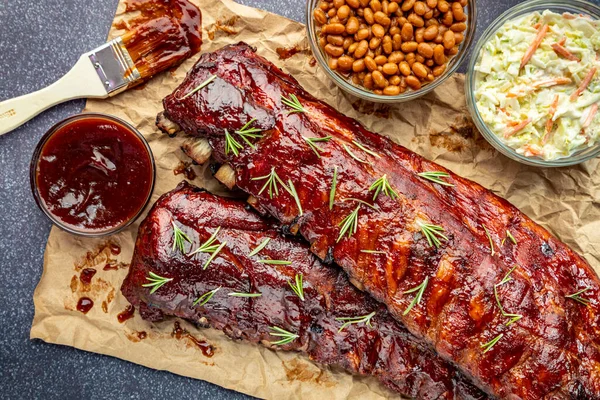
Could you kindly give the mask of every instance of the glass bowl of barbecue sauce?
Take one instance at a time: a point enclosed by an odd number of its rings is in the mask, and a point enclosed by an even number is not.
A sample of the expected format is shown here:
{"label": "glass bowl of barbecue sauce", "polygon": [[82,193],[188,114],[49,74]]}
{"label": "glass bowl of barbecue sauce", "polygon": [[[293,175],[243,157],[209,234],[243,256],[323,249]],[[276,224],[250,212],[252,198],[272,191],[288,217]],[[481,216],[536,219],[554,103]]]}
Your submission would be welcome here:
{"label": "glass bowl of barbecue sauce", "polygon": [[30,167],[30,176],[33,195],[40,209],[59,227],[68,232],[78,235],[96,237],[117,233],[133,222],[141,214],[151,198],[155,179],[155,167],[151,149],[142,135],[125,121],[112,116],[94,113],[84,113],[67,118],[53,126],[41,139],[35,150]]}

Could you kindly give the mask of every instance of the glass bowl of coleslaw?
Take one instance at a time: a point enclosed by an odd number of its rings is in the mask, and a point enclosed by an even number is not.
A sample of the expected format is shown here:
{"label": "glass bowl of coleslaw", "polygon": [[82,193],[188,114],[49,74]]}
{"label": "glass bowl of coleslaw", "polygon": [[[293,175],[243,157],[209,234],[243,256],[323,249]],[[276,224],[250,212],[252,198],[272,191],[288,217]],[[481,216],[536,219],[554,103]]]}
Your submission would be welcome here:
{"label": "glass bowl of coleslaw", "polygon": [[466,86],[467,105],[476,126],[489,143],[507,157],[529,165],[549,167],[557,167],[577,164],[600,155],[600,54],[600,7],[582,0],[556,1],[530,0],[511,8],[490,25],[476,45],[468,67]]}

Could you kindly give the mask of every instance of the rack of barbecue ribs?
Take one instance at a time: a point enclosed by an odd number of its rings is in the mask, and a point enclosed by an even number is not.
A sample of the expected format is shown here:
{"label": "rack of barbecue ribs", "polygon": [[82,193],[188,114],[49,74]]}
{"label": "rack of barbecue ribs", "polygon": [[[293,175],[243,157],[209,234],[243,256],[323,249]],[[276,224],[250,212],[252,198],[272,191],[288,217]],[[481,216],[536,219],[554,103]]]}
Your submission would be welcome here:
{"label": "rack of barbecue ribs", "polygon": [[179,130],[198,138],[198,147],[203,149],[201,162],[210,156],[223,165],[215,176],[229,186],[235,185],[252,196],[248,200],[256,209],[275,217],[288,232],[301,234],[311,245],[311,250],[326,263],[334,262],[346,271],[353,283],[387,306],[390,313],[418,338],[431,345],[440,356],[453,363],[479,387],[498,398],[547,399],[600,399],[600,305],[598,276],[586,261],[506,201],[477,184],[459,176],[377,134],[307,93],[296,80],[259,55],[249,46],[241,42],[201,56],[180,86],[163,101],[164,111],[158,118],[158,127],[170,126],[170,134]]}
{"label": "rack of barbecue ribs", "polygon": [[352,286],[343,272],[336,268],[324,265],[311,253],[307,245],[294,238],[284,237],[274,223],[247,209],[244,201],[221,198],[182,182],[175,190],[160,197],[140,227],[132,264],[122,287],[125,297],[139,309],[143,318],[156,321],[169,316],[181,317],[201,325],[211,326],[231,337],[283,350],[303,352],[319,364],[339,366],[352,373],[375,376],[387,387],[403,395],[418,399],[484,399],[489,398],[475,387],[454,368],[417,340],[389,315],[386,308]]}

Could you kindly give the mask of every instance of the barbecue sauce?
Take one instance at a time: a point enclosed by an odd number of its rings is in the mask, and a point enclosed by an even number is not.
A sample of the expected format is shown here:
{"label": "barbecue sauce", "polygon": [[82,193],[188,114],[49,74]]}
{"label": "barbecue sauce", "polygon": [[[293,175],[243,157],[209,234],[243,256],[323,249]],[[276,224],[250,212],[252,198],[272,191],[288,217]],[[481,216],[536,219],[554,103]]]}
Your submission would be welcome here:
{"label": "barbecue sauce", "polygon": [[78,311],[83,312],[81,313],[87,314],[94,304],[93,300],[87,297],[83,297],[79,299],[76,307]]}
{"label": "barbecue sauce", "polygon": [[132,305],[128,305],[125,309],[124,311],[120,312],[117,316],[118,321],[119,323],[123,323],[134,316],[135,309]]}
{"label": "barbecue sauce", "polygon": [[134,217],[146,203],[153,185],[153,170],[151,156],[141,139],[126,127],[112,120],[95,116],[87,118],[76,119],[55,131],[43,145],[36,168],[36,181],[38,193],[46,210],[63,224],[78,231],[91,232],[102,232],[121,226]]}

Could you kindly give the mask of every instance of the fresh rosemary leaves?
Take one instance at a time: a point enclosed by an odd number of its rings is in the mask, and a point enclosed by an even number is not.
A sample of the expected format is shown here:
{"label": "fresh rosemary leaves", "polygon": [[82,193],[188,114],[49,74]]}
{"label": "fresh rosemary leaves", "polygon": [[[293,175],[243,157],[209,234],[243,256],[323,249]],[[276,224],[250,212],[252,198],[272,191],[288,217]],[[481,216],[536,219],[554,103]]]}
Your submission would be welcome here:
{"label": "fresh rosemary leaves", "polygon": [[334,168],[332,183],[330,192],[329,201],[329,209],[332,210],[334,204],[335,196],[337,185],[337,174],[338,168],[337,164]]}
{"label": "fresh rosemary leaves", "polygon": [[358,162],[363,163],[368,163],[368,161],[362,159],[355,155],[350,149],[347,144],[345,144],[344,142],[343,147],[346,151],[352,158]]}
{"label": "fresh rosemary leaves", "polygon": [[369,250],[360,250],[360,252],[370,254],[386,254],[386,252],[385,251]]}
{"label": "fresh rosemary leaves", "polygon": [[437,248],[439,248],[441,244],[439,237],[448,240],[448,238],[443,234],[444,228],[441,226],[431,224],[427,224],[418,222],[418,226],[419,225],[423,234],[426,238],[430,246],[434,246]]}
{"label": "fresh rosemary leaves", "polygon": [[240,129],[234,132],[238,135],[253,149],[257,149],[254,145],[249,139],[259,139],[263,137],[260,133],[262,129],[250,127],[252,123],[257,119],[255,117],[249,121]]}
{"label": "fresh rosemary leaves", "polygon": [[208,253],[212,256],[207,260],[203,266],[203,269],[206,269],[211,262],[213,261],[216,256],[223,248],[227,244],[225,242],[218,244],[212,244],[216,241],[216,237],[222,227],[218,227],[208,240],[195,250],[188,255],[191,256],[200,252],[204,253]]}
{"label": "fresh rosemary leaves", "polygon": [[280,337],[281,339],[270,343],[273,345],[282,345],[290,343],[295,340],[299,337],[298,335],[288,331],[276,326],[274,326],[269,328],[270,332],[269,334],[276,337]]}
{"label": "fresh rosemary leaves", "polygon": [[394,200],[399,197],[398,196],[397,192],[390,186],[386,173],[378,179],[369,187],[369,191],[375,191],[373,198],[373,201],[375,201],[380,193],[383,193]]}
{"label": "fresh rosemary leaves", "polygon": [[189,92],[183,97],[177,100],[183,100],[187,98],[205,87],[209,84],[215,79],[216,79],[216,75],[211,75],[210,77],[198,86]]}
{"label": "fresh rosemary leaves", "polygon": [[360,208],[359,204],[351,213],[342,220],[338,226],[341,226],[340,233],[336,241],[337,244],[343,237],[346,233],[349,238],[357,231],[358,221],[358,212]]}
{"label": "fresh rosemary leaves", "polygon": [[193,305],[196,306],[198,305],[201,306],[205,305],[215,294],[217,292],[221,289],[221,286],[218,287],[205,293],[197,299],[194,301]]}
{"label": "fresh rosemary leaves", "polygon": [[317,156],[319,158],[321,158],[320,152],[320,148],[317,145],[317,143],[324,142],[329,142],[332,138],[332,136],[318,137],[314,137],[310,138],[306,137],[303,136],[303,138],[307,143],[312,150]]}
{"label": "fresh rosemary leaves", "polygon": [[354,317],[343,317],[335,318],[336,321],[343,322],[343,325],[339,328],[338,332],[342,332],[346,327],[352,324],[358,324],[363,323],[367,326],[372,328],[371,320],[376,314],[376,312],[372,312],[369,314],[364,316]]}
{"label": "fresh rosemary leaves", "polygon": [[150,287],[152,288],[150,292],[150,295],[154,293],[161,287],[165,284],[173,280],[173,278],[168,278],[162,277],[150,271],[148,277],[147,275],[146,280],[150,282],[149,283],[143,284],[142,287]]}
{"label": "fresh rosemary leaves", "polygon": [[293,263],[290,261],[284,260],[266,259],[262,259],[257,261],[264,264],[277,265],[290,265]]}
{"label": "fresh rosemary leaves", "polygon": [[271,172],[264,176],[253,178],[251,180],[266,180],[264,185],[257,194],[260,195],[268,188],[269,196],[272,200],[274,192],[277,197],[279,193],[278,183],[282,185],[282,186],[287,189],[284,182],[280,178],[277,174],[274,167],[272,167]]}
{"label": "fresh rosemary leaves", "polygon": [[302,113],[306,112],[306,111],[295,94],[290,94],[288,99],[287,97],[282,96],[282,100],[281,98],[282,103],[291,108],[292,110],[288,111],[288,114],[295,113]]}
{"label": "fresh rosemary leaves", "polygon": [[489,241],[491,253],[491,256],[494,256],[495,254],[494,244],[492,240],[491,236],[486,226],[482,224],[482,226],[484,229],[487,237]]}
{"label": "fresh rosemary leaves", "polygon": [[184,253],[185,249],[185,241],[192,243],[192,240],[179,228],[177,226],[173,220],[172,222],[174,239],[173,244],[172,251],[175,251],[175,249],[179,249],[180,252]]}
{"label": "fresh rosemary leaves", "polygon": [[572,294],[565,296],[568,298],[576,301],[582,304],[587,306],[589,304],[590,300],[586,298],[581,296],[583,294],[592,288],[588,287],[587,287],[585,288],[580,290]]}
{"label": "fresh rosemary leaves", "polygon": [[262,242],[254,249],[247,255],[250,257],[251,257],[257,254],[263,249],[265,248],[271,239],[272,238],[267,238]]}
{"label": "fresh rosemary leaves", "polygon": [[253,293],[235,292],[231,292],[227,295],[234,297],[238,297],[251,298],[258,297],[262,296],[262,293]]}
{"label": "fresh rosemary leaves", "polygon": [[303,301],[305,300],[303,289],[303,275],[301,274],[296,274],[294,279],[294,283],[293,284],[291,280],[288,280],[288,284],[297,296]]}
{"label": "fresh rosemary leaves", "polygon": [[300,200],[294,185],[291,179],[288,179],[288,186],[286,187],[284,186],[288,192],[294,199],[297,206],[298,210],[300,216],[303,215],[303,211]]}
{"label": "fresh rosemary leaves", "polygon": [[499,335],[490,341],[480,346],[484,351],[483,352],[484,354],[490,351],[495,345],[503,336],[505,334],[499,334]]}
{"label": "fresh rosemary leaves", "polygon": [[451,176],[448,173],[440,171],[429,171],[427,172],[417,173],[418,176],[426,179],[438,184],[446,186],[454,186],[454,185],[443,180],[443,178],[447,178]]}
{"label": "fresh rosemary leaves", "polygon": [[229,153],[233,153],[236,157],[239,155],[239,150],[243,149],[243,146],[238,142],[234,139],[228,131],[229,130],[225,130],[225,154],[228,155]]}
{"label": "fresh rosemary leaves", "polygon": [[502,285],[503,285],[512,280],[510,276],[513,271],[517,268],[516,264],[504,277],[500,282],[494,285],[494,293],[496,300],[498,306],[500,310],[502,315],[507,318],[510,318],[509,321],[504,325],[509,326],[519,320],[523,317],[522,315],[507,313],[502,306],[501,302],[499,297],[497,288]]}
{"label": "fresh rosemary leaves", "polygon": [[506,239],[508,239],[515,245],[517,245],[517,241],[516,240],[509,230],[506,230],[506,238],[503,239],[501,245],[502,246],[503,246]]}
{"label": "fresh rosemary leaves", "polygon": [[426,277],[423,281],[422,283],[415,287],[404,292],[403,293],[405,294],[416,293],[415,297],[413,299],[407,308],[403,313],[403,315],[407,315],[412,309],[414,306],[420,303],[425,290],[428,284],[428,281],[429,277]]}
{"label": "fresh rosemary leaves", "polygon": [[381,156],[373,151],[369,149],[355,140],[353,140],[352,143],[360,149],[366,153],[374,157],[381,158]]}

